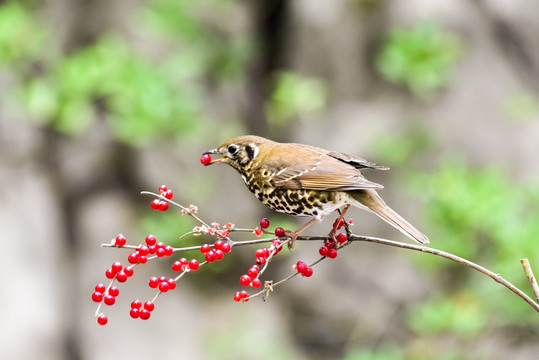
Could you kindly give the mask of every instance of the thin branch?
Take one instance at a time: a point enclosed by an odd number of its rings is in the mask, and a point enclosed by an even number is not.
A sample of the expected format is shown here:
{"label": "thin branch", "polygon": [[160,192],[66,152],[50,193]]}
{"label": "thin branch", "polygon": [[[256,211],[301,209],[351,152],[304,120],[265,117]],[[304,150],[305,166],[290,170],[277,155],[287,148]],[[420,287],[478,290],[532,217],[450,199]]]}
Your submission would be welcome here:
{"label": "thin branch", "polygon": [[525,258],[520,260],[524,270],[525,274],[529,281],[536,298],[539,303],[539,286],[536,280],[532,270],[528,259],[526,258]]}
{"label": "thin branch", "polygon": [[500,274],[497,274],[484,267],[473,262],[450,253],[430,247],[399,242],[381,238],[362,236],[353,235],[348,239],[351,241],[362,241],[386,245],[401,248],[418,251],[442,257],[469,267],[486,275],[507,288],[516,294],[524,300],[538,312],[539,312],[539,304],[536,302],[521,290],[511,283],[503,278]]}

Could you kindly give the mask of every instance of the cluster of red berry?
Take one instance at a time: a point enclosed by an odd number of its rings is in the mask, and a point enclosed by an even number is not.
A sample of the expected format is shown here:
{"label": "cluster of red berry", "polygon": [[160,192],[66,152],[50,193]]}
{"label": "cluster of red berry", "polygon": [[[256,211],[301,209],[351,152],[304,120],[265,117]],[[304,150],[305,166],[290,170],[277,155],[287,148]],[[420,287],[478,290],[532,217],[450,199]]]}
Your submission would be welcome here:
{"label": "cluster of red berry", "polygon": [[165,276],[157,277],[154,276],[149,279],[149,287],[154,289],[158,287],[159,291],[164,293],[170,290],[172,290],[176,288],[176,280],[172,278],[167,279]]}
{"label": "cluster of red berry", "polygon": [[231,244],[220,239],[214,242],[213,247],[209,244],[203,244],[200,249],[201,253],[205,254],[206,261],[210,263],[215,261],[219,261],[223,259],[225,253],[229,253],[231,250]]}
{"label": "cluster of red berry", "polygon": [[259,274],[259,266],[255,265],[253,265],[247,272],[247,274],[242,275],[240,278],[240,284],[245,287],[250,286],[254,288],[259,288],[261,285],[261,280],[258,278]]}
{"label": "cluster of red berry", "polygon": [[[319,255],[333,259],[337,257],[337,251],[339,247],[339,244],[343,244],[348,241],[348,237],[346,233],[339,233],[335,238],[336,242],[334,241],[329,241],[325,242],[323,246],[319,250]],[[338,219],[336,219],[333,225],[333,229],[340,230],[345,224],[345,220],[341,219],[339,223],[337,223]],[[349,225],[353,225],[353,221],[351,219],[348,221]]]}
{"label": "cluster of red berry", "polygon": [[309,277],[313,275],[313,269],[309,265],[304,262],[300,260],[300,261],[297,262],[295,266],[295,269],[297,272],[305,277]]}
{"label": "cluster of red berry", "polygon": [[[127,259],[130,265],[124,267],[119,261],[114,262],[105,272],[105,276],[112,281],[108,288],[102,284],[95,285],[95,290],[91,297],[93,301],[101,304],[98,308],[98,312],[102,303],[109,306],[115,304],[115,299],[119,293],[119,289],[113,285],[115,280],[122,284],[130,277],[134,275],[134,267],[138,264],[142,264],[148,262],[148,255],[153,255],[153,259],[172,255],[174,251],[172,247],[158,241],[154,235],[148,235],[145,239],[145,244],[138,244],[137,246],[127,245],[127,239],[123,234],[119,234],[111,241],[111,245],[118,247],[128,247],[136,250],[129,254]],[[152,281],[150,281],[150,287],[157,288],[162,292],[175,288],[176,284],[175,279],[158,278],[155,286],[152,286]],[[139,317],[143,319],[149,319],[149,311],[147,307],[143,309],[131,310],[131,317]],[[98,313],[97,320],[100,325],[105,325],[108,321],[107,316],[102,313]],[[190,266],[198,268],[198,262],[194,258]],[[146,309],[147,313],[142,310]]]}
{"label": "cluster of red berry", "polygon": [[131,303],[130,316],[135,319],[138,318],[145,320],[149,319],[151,315],[151,313],[155,308],[155,304],[151,301],[146,301],[143,305],[140,300],[133,300]]}
{"label": "cluster of red berry", "polygon": [[[161,199],[153,199],[150,204],[152,209],[156,210],[165,211],[167,210],[169,206],[169,202],[165,200]],[[169,189],[166,185],[161,185],[158,190],[160,194],[164,197],[169,200],[172,199],[173,195],[174,195],[173,191]]]}
{"label": "cluster of red berry", "polygon": [[[181,213],[193,216],[201,225],[194,228],[190,233],[194,235],[206,234],[217,237],[216,242],[202,244],[199,248],[206,261],[201,263],[196,259],[179,258],[172,265],[172,271],[181,273],[174,278],[152,276],[148,282],[150,288],[160,290],[152,300],[143,303],[139,300],[132,300],[130,314],[131,318],[149,319],[151,314],[155,307],[154,301],[161,293],[165,293],[176,288],[178,280],[188,272],[197,270],[204,264],[222,260],[225,254],[231,252],[233,246],[241,243],[230,240],[229,235],[231,231],[242,231],[246,229],[235,229],[233,224],[227,223],[222,227],[217,223],[212,223],[208,225],[196,216],[198,208],[191,204],[188,209],[178,205],[181,209]],[[102,284],[95,285],[95,290],[92,294],[92,300],[99,304],[96,314],[98,324],[105,325],[108,321],[107,316],[99,311],[102,304],[113,305],[120,290],[114,285],[115,281],[122,283],[133,275],[135,266],[143,264],[152,259],[171,256],[175,251],[188,250],[193,248],[175,248],[158,241],[154,235],[147,235],[143,243],[135,245],[129,245],[125,236],[119,233],[108,246],[133,249],[127,258],[129,265],[123,266],[119,261],[115,262],[106,270],[105,275],[111,281],[108,287]],[[288,234],[282,227],[278,227],[273,230],[274,238],[266,240],[272,244],[255,250],[255,263],[239,278],[242,286],[258,289],[263,286],[260,277],[273,257],[278,254],[289,240],[283,240]],[[348,239],[346,233],[339,233],[333,241],[327,241],[319,250],[320,255],[334,259],[337,255],[337,251]],[[151,208],[163,211],[168,209],[169,201],[175,194],[163,184],[159,189],[159,194],[152,194],[158,197],[151,202]],[[305,277],[313,276],[313,268],[303,261],[298,261],[293,267],[297,272]],[[264,217],[253,231],[259,237],[263,234],[273,234],[268,229],[271,221]],[[245,289],[234,293],[234,301],[247,301],[253,296],[261,294],[264,290],[251,296]],[[346,224],[342,219],[338,224],[334,222],[334,227],[337,231]],[[201,158],[202,164],[211,162],[211,156],[207,155]],[[271,281],[266,281],[264,287],[271,286]]]}

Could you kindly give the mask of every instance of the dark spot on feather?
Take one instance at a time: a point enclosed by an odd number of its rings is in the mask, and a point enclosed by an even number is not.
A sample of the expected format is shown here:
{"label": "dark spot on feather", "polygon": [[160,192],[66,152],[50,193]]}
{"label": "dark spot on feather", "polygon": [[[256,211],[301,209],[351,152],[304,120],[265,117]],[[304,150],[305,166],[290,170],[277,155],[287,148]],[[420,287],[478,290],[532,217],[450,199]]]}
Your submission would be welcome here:
{"label": "dark spot on feather", "polygon": [[255,152],[253,148],[249,145],[248,144],[245,148],[247,155],[250,161],[251,160],[254,158],[254,154]]}

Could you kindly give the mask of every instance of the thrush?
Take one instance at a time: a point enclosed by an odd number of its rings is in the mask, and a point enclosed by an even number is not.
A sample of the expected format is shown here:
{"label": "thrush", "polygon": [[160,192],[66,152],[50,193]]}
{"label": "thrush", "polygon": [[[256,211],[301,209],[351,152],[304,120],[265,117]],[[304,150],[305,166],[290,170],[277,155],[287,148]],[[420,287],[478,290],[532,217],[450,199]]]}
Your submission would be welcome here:
{"label": "thrush", "polygon": [[[293,234],[296,235],[311,224],[321,220],[326,215],[342,208],[341,219],[348,207],[353,206],[372,212],[412,239],[422,244],[429,243],[428,238],[388,206],[375,190],[383,188],[380,184],[367,180],[360,171],[365,169],[388,170],[387,168],[361,158],[308,145],[293,143],[279,143],[257,136],[247,135],[227,140],[217,148],[203,153],[222,155],[207,164],[226,163],[238,171],[249,190],[264,204],[275,211],[296,216],[309,216],[314,218]],[[334,230],[330,234],[334,236]]]}

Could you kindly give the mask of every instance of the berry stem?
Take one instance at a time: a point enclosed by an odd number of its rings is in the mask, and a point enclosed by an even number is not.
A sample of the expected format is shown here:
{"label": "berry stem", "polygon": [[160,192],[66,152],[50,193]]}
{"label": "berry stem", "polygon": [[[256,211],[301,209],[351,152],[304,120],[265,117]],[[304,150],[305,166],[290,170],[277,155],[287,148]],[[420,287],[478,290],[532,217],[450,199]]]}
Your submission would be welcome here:
{"label": "berry stem", "polygon": [[148,191],[141,191],[141,194],[146,195],[151,195],[157,198],[159,198],[170,203],[170,204],[174,205],[178,207],[182,210],[188,215],[192,217],[200,223],[206,226],[211,227],[201,219],[189,209],[174,201],[165,197],[163,194],[158,194]]}
{"label": "berry stem", "polygon": [[[269,296],[269,291],[273,291],[273,288],[287,281],[300,274],[299,272],[295,271],[294,273],[274,283],[270,286],[265,286],[264,289],[260,290],[260,291],[249,296],[249,299],[260,296],[261,295],[265,293],[267,294],[266,297]],[[326,257],[322,257],[317,260],[308,266],[312,267],[314,266],[325,259],[326,259]]]}

